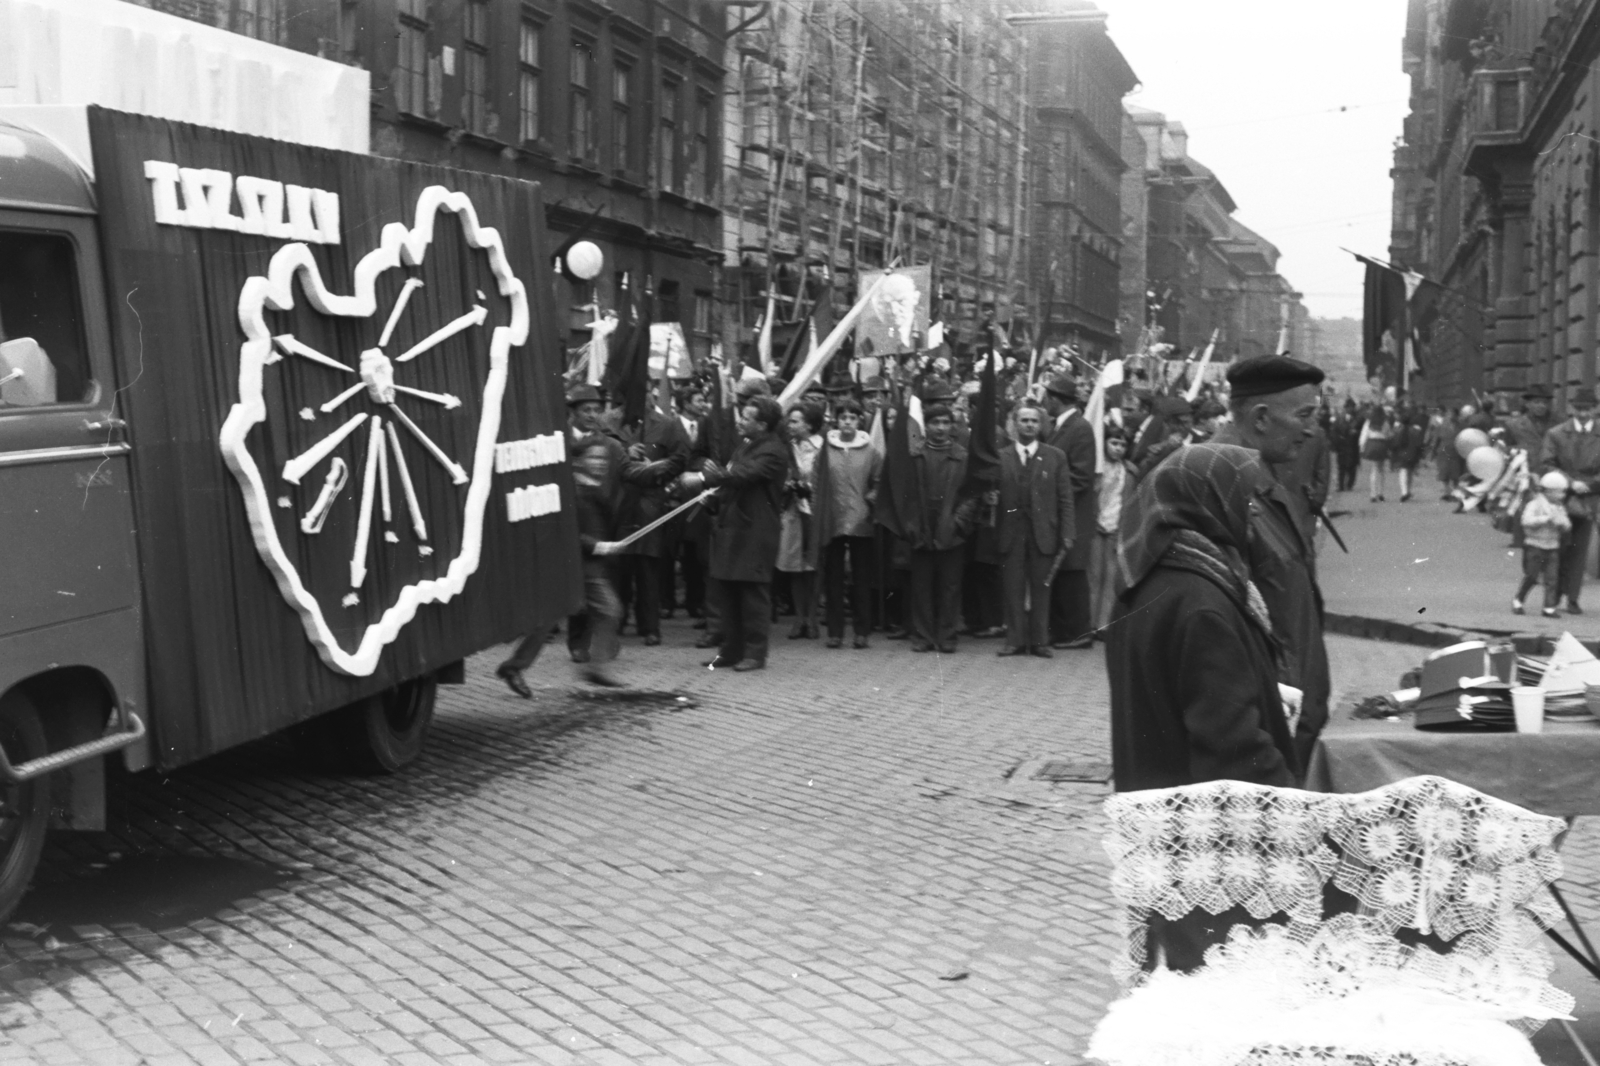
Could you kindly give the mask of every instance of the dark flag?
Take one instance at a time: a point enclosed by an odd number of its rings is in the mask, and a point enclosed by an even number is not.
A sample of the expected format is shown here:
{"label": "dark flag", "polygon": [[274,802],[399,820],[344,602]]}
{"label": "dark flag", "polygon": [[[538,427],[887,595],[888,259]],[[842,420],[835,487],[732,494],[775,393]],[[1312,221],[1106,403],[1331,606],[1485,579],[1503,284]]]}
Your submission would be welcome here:
{"label": "dark flag", "polygon": [[725,465],[730,459],[738,443],[738,436],[733,405],[735,397],[727,395],[724,386],[724,374],[719,370],[711,376],[711,407],[706,430],[706,450],[711,459],[720,465]]}
{"label": "dark flag", "polygon": [[1404,278],[1398,271],[1380,265],[1365,257],[1358,256],[1365,265],[1363,321],[1363,353],[1366,372],[1369,378],[1380,374],[1381,368],[1393,358],[1383,347],[1383,338],[1386,332],[1397,332],[1406,308],[1406,290]]}
{"label": "dark flag", "polygon": [[648,301],[639,297],[634,303],[632,321],[618,329],[619,343],[607,366],[604,385],[611,398],[622,407],[622,425],[629,426],[643,423],[648,405],[650,337]]}
{"label": "dark flag", "polygon": [[889,434],[879,489],[874,511],[874,520],[896,536],[914,545],[922,543],[923,505],[920,478],[911,453],[910,432],[911,417],[904,398],[896,410],[895,423]]}
{"label": "dark flag", "polygon": [[966,474],[962,489],[962,496],[977,496],[999,486],[1001,466],[996,440],[997,417],[996,404],[997,385],[995,367],[996,355],[987,351],[983,356],[983,368],[980,374],[980,389],[971,419]]}

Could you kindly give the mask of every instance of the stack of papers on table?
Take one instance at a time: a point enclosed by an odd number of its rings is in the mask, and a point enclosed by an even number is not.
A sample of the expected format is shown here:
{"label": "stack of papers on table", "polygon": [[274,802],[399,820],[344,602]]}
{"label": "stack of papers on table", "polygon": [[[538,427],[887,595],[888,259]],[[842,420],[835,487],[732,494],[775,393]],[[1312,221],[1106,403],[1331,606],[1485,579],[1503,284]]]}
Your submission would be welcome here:
{"label": "stack of papers on table", "polygon": [[1591,718],[1585,698],[1586,685],[1600,685],[1600,660],[1568,632],[1559,639],[1542,676],[1535,683],[1545,690],[1545,713],[1547,717]]}
{"label": "stack of papers on table", "polygon": [[1490,645],[1484,641],[1469,641],[1441,649],[1429,656],[1423,665],[1418,698],[1413,705],[1415,727],[1419,729],[1509,731],[1515,728],[1510,692],[1513,677],[1518,667],[1516,654],[1509,645]]}

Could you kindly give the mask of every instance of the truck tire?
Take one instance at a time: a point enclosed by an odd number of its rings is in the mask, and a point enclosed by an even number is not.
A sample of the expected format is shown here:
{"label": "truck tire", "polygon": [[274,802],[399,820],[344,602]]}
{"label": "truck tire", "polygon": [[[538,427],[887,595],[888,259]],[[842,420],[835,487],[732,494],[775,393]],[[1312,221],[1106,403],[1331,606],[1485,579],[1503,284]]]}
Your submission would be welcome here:
{"label": "truck tire", "polygon": [[393,774],[419,758],[433,716],[437,689],[436,678],[429,676],[412,680],[334,712],[329,717],[334,732],[338,735],[350,769],[362,774]]}
{"label": "truck tire", "polygon": [[[16,786],[0,786],[0,925],[9,918],[29,886],[46,838],[50,814],[50,777],[46,775]],[[24,693],[15,690],[0,701],[0,745],[10,763],[15,766],[48,753],[46,737],[35,705]]]}

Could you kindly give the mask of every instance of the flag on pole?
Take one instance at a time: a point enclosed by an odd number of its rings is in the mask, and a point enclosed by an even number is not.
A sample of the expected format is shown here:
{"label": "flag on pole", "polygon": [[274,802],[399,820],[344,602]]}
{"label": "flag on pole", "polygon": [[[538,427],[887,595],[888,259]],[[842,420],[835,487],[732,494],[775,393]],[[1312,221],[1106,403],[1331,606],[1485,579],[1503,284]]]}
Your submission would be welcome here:
{"label": "flag on pole", "polygon": [[1186,392],[1185,399],[1192,403],[1197,398],[1204,379],[1204,373],[1211,360],[1221,330],[1215,328]]}
{"label": "flag on pole", "polygon": [[769,284],[769,291],[765,310],[758,328],[757,352],[760,369],[764,375],[772,373],[772,328],[775,311],[775,296]]}
{"label": "flag on pole", "polygon": [[869,301],[888,278],[895,276],[887,272],[878,278],[867,292],[861,295],[855,304],[838,322],[819,346],[813,350],[778,398],[779,405],[786,407],[799,397],[817,376],[839,348],[845,338],[865,310]]}

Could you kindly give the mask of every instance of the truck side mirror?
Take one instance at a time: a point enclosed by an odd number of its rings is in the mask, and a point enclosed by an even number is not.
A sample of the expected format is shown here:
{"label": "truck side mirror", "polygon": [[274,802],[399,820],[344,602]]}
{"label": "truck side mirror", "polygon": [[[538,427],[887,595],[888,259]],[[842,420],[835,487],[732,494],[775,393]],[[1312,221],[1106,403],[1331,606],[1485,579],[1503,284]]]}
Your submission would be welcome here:
{"label": "truck side mirror", "polygon": [[42,347],[33,338],[25,337],[0,343],[0,401],[7,406],[28,407],[57,403],[57,387],[55,367]]}

